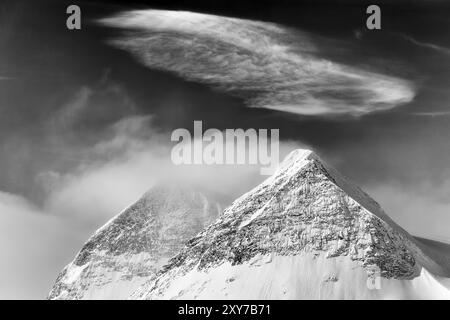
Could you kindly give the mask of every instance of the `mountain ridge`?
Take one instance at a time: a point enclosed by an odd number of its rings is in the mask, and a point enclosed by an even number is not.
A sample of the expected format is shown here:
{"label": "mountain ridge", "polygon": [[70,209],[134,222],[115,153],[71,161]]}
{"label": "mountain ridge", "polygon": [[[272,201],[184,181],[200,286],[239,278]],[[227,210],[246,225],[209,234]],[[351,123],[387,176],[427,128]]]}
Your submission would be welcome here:
{"label": "mountain ridge", "polygon": [[276,172],[257,186],[238,198],[220,214],[220,208],[211,209],[212,202],[199,192],[188,189],[159,186],[145,194],[141,199],[112,219],[92,236],[73,261],[60,273],[49,299],[337,299],[450,298],[450,258],[441,257],[449,248],[412,236],[392,220],[375,200],[309,150],[298,149],[291,152],[280,165]]}
{"label": "mountain ridge", "polygon": [[[349,297],[360,298],[376,295],[360,285],[376,277],[401,281],[399,286],[412,285],[414,279],[427,288],[431,280],[420,280],[427,277],[429,269],[434,273],[444,273],[444,269],[426,255],[415,242],[414,238],[388,217],[377,203],[355,185],[349,182],[332,168],[321,161],[319,157],[309,150],[296,150],[287,156],[276,173],[258,186],[237,199],[224,212],[218,220],[188,242],[181,252],[159,271],[155,279],[149,281],[133,294],[132,298],[154,299],[191,298],[242,298],[246,299],[261,298],[285,298],[279,288],[267,295],[267,287],[273,287],[276,276],[265,272],[266,278],[262,280],[263,284],[253,283],[253,291],[245,295],[222,282],[227,282],[221,274],[239,272],[242,277],[239,282],[241,289],[256,270],[260,260],[266,261],[260,269],[273,268],[267,264],[288,264],[286,277],[291,277],[293,265],[313,270],[313,264],[328,265],[323,269],[326,274],[329,268],[351,279],[343,266],[354,268],[361,279],[358,290],[346,284],[338,286],[346,288],[335,291],[328,287],[327,295],[331,298]],[[289,298],[320,298],[321,293],[308,295],[300,289],[287,284],[289,292],[297,292]],[[297,279],[290,279],[305,286],[313,286],[299,274]],[[314,279],[316,288],[321,287],[323,280]],[[335,279],[334,275],[327,276],[320,274],[320,278]],[[217,287],[221,287],[222,292],[217,294]],[[215,271],[225,268],[219,274]],[[401,294],[407,294],[404,289]]]}

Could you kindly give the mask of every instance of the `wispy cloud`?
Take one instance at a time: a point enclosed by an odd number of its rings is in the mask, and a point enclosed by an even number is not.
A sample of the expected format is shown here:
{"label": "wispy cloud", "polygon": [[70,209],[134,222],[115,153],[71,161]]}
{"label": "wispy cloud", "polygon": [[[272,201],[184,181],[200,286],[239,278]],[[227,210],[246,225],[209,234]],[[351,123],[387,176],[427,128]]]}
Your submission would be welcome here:
{"label": "wispy cloud", "polygon": [[386,110],[411,101],[415,94],[414,86],[406,80],[373,72],[365,71],[318,57],[317,49],[309,36],[298,31],[270,23],[188,12],[152,10],[129,11],[100,21],[104,25],[125,29],[130,32],[124,36],[111,42],[117,47],[130,51],[148,67],[172,72],[188,80],[204,83],[247,99],[249,106],[272,109],[306,115],[345,114],[361,115],[376,111]]}
{"label": "wispy cloud", "polygon": [[446,116],[450,116],[450,111],[431,111],[429,112],[417,112],[411,113],[412,115],[417,116],[434,117]]}
{"label": "wispy cloud", "polygon": [[450,55],[450,50],[449,48],[438,45],[431,43],[419,41],[412,37],[403,33],[396,33],[396,35],[401,37],[410,42],[416,45],[421,47],[430,49],[446,55]]}

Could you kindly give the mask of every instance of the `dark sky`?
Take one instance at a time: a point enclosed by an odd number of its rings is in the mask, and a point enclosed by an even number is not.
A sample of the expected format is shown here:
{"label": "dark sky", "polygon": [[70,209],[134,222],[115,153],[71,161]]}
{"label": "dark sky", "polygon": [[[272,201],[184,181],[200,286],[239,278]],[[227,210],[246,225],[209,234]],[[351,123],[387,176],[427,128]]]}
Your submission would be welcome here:
{"label": "dark sky", "polygon": [[[0,5],[0,192],[22,197],[39,211],[46,211],[50,188],[55,180],[86,176],[84,169],[95,163],[98,167],[116,161],[117,151],[111,152],[98,147],[101,143],[117,141],[117,123],[126,118],[151,116],[151,132],[168,144],[171,130],[180,127],[191,129],[194,120],[203,120],[204,128],[279,128],[282,141],[292,141],[310,146],[323,158],[370,193],[385,209],[391,217],[412,233],[450,241],[450,32],[450,2],[444,1],[378,1],[382,11],[382,30],[368,31],[365,26],[367,1],[198,1],[193,2],[145,1],[3,1]],[[304,54],[315,61],[326,61],[365,73],[406,82],[415,95],[410,102],[399,104],[384,110],[370,110],[370,103],[364,114],[326,112],[321,114],[292,113],[257,107],[249,107],[249,97],[259,93],[236,90],[224,90],[160,68],[156,70],[127,50],[123,50],[107,41],[137,36],[139,32],[99,24],[97,20],[134,9],[184,10],[275,23],[299,32],[314,48],[314,52]],[[82,12],[82,31],[66,30],[66,7],[71,4],[80,5]],[[365,96],[351,90],[332,92],[339,101],[364,104],[371,91]],[[149,132],[132,129],[133,139],[145,140]],[[103,217],[88,227],[90,233],[107,217]],[[285,43],[295,47],[296,35]],[[86,198],[91,189],[80,188],[83,194]],[[317,94],[319,101],[331,92]],[[326,75],[319,83],[328,84]]]}
{"label": "dark sky", "polygon": [[[449,104],[449,4],[439,1],[399,1],[394,5],[382,1],[382,30],[368,31],[365,27],[365,3],[360,1],[278,1],[240,2],[232,5],[226,1],[179,3],[137,1],[133,4],[101,1],[81,2],[83,27],[81,31],[70,31],[65,28],[65,9],[69,1],[10,1],[2,5],[1,22],[0,97],[1,110],[0,125],[0,141],[3,151],[0,155],[0,189],[38,199],[39,189],[33,182],[33,176],[44,170],[67,170],[84,159],[76,146],[94,144],[101,139],[105,128],[123,117],[135,114],[151,114],[155,118],[153,125],[167,132],[181,126],[190,128],[194,119],[202,119],[206,126],[222,129],[240,127],[281,128],[281,138],[298,140],[311,146],[346,174],[362,184],[392,180],[401,184],[421,183],[425,180],[437,185],[446,179],[449,172],[450,149],[448,141],[450,115]],[[387,111],[370,113],[363,116],[307,116],[256,108],[245,108],[245,100],[171,74],[146,68],[129,54],[106,43],[109,39],[119,36],[117,30],[96,24],[95,20],[118,12],[141,8],[180,9],[277,23],[308,32],[319,49],[317,55],[329,60],[410,80],[416,87],[414,101]],[[52,138],[47,125],[48,119],[81,89],[93,90],[90,110],[81,115],[79,120],[63,133],[77,152],[64,149]],[[108,80],[128,94],[126,99],[119,92],[108,92]]]}

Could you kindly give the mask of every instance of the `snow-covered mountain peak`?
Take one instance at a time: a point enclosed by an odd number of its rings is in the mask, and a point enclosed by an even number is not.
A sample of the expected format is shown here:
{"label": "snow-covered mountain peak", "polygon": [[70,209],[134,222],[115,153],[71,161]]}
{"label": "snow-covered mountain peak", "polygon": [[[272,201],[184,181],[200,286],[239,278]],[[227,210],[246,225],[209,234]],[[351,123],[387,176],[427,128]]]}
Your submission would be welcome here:
{"label": "snow-covered mountain peak", "polygon": [[287,171],[293,172],[300,169],[313,157],[317,157],[312,150],[304,149],[295,149],[289,153],[281,163],[275,174]]}
{"label": "snow-covered mountain peak", "polygon": [[227,208],[218,220],[188,242],[185,248],[166,265],[161,270],[156,278],[149,281],[133,294],[132,298],[158,299],[175,298],[236,299],[281,298],[358,298],[383,296],[386,291],[370,291],[366,283],[372,278],[381,277],[387,286],[397,286],[396,281],[407,281],[398,285],[402,288],[417,285],[409,281],[422,277],[424,265],[430,270],[436,271],[440,268],[421,251],[410,235],[389,218],[372,198],[325,163],[310,150],[295,150],[288,155],[274,175],[236,200],[231,206]]}
{"label": "snow-covered mountain peak", "polygon": [[441,258],[439,252],[415,239],[388,217],[377,203],[355,184],[349,181],[311,151],[298,149],[291,152],[281,164],[275,174],[236,200],[216,220],[220,207],[203,194],[191,188],[168,185],[158,185],[149,190],[144,196],[97,231],[85,245],[72,263],[61,272],[49,297],[53,299],[198,299],[326,299],[399,298],[450,298],[450,292],[439,276],[450,276],[450,261]]}
{"label": "snow-covered mountain peak", "polygon": [[155,274],[158,269],[167,262],[170,257],[174,256],[187,241],[215,219],[221,211],[221,207],[202,193],[191,188],[177,185],[159,184],[154,186],[136,202],[113,218],[97,231],[86,243],[73,261],[59,275],[53,288],[49,295],[49,299],[125,299],[144,282]]}
{"label": "snow-covered mountain peak", "polygon": [[274,175],[268,178],[260,185],[240,198],[246,198],[247,194],[254,192],[259,189],[265,189],[269,186],[277,186],[297,180],[301,183],[305,179],[303,172],[313,168],[325,176],[328,180],[334,184],[371,213],[397,228],[397,226],[384,212],[380,205],[354,183],[350,181],[342,175],[334,168],[321,159],[316,153],[311,150],[305,149],[295,149],[288,154],[278,167]]}

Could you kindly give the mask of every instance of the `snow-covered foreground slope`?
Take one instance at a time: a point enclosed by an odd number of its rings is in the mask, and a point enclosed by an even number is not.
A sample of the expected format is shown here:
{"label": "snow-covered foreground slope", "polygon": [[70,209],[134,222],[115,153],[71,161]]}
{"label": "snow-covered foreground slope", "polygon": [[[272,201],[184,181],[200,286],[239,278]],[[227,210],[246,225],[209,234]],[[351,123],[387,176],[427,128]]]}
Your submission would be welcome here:
{"label": "snow-covered foreground slope", "polygon": [[[421,274],[413,279],[409,280],[400,280],[381,278],[378,291],[366,272],[355,262],[345,257],[328,258],[324,255],[316,256],[309,253],[304,253],[294,256],[270,255],[256,256],[249,261],[241,264],[232,265],[229,261],[205,272],[195,267],[182,277],[175,278],[167,288],[155,288],[151,298],[166,299],[309,299],[450,299],[450,293],[449,289],[442,280],[431,275],[426,269],[422,269]],[[368,285],[375,288],[370,290]]]}
{"label": "snow-covered foreground slope", "polygon": [[49,295],[49,299],[125,299],[142,284],[156,273],[156,271],[181,249],[185,242],[200,231],[218,216],[220,209],[216,203],[210,201],[201,193],[185,188],[170,186],[156,186],[151,189],[139,200],[114,218],[96,232],[83,247],[73,262],[68,265],[59,275],[53,288]]}
{"label": "snow-covered foreground slope", "polygon": [[289,155],[275,174],[260,185],[238,199],[222,214],[218,220],[188,242],[181,252],[169,261],[155,277],[147,281],[132,295],[132,299],[297,299],[364,299],[368,298],[387,299],[419,299],[423,298],[450,299],[449,283],[450,265],[437,254],[430,253],[430,246],[416,240],[391,220],[374,200],[321,161],[315,154],[306,150],[296,150]]}

